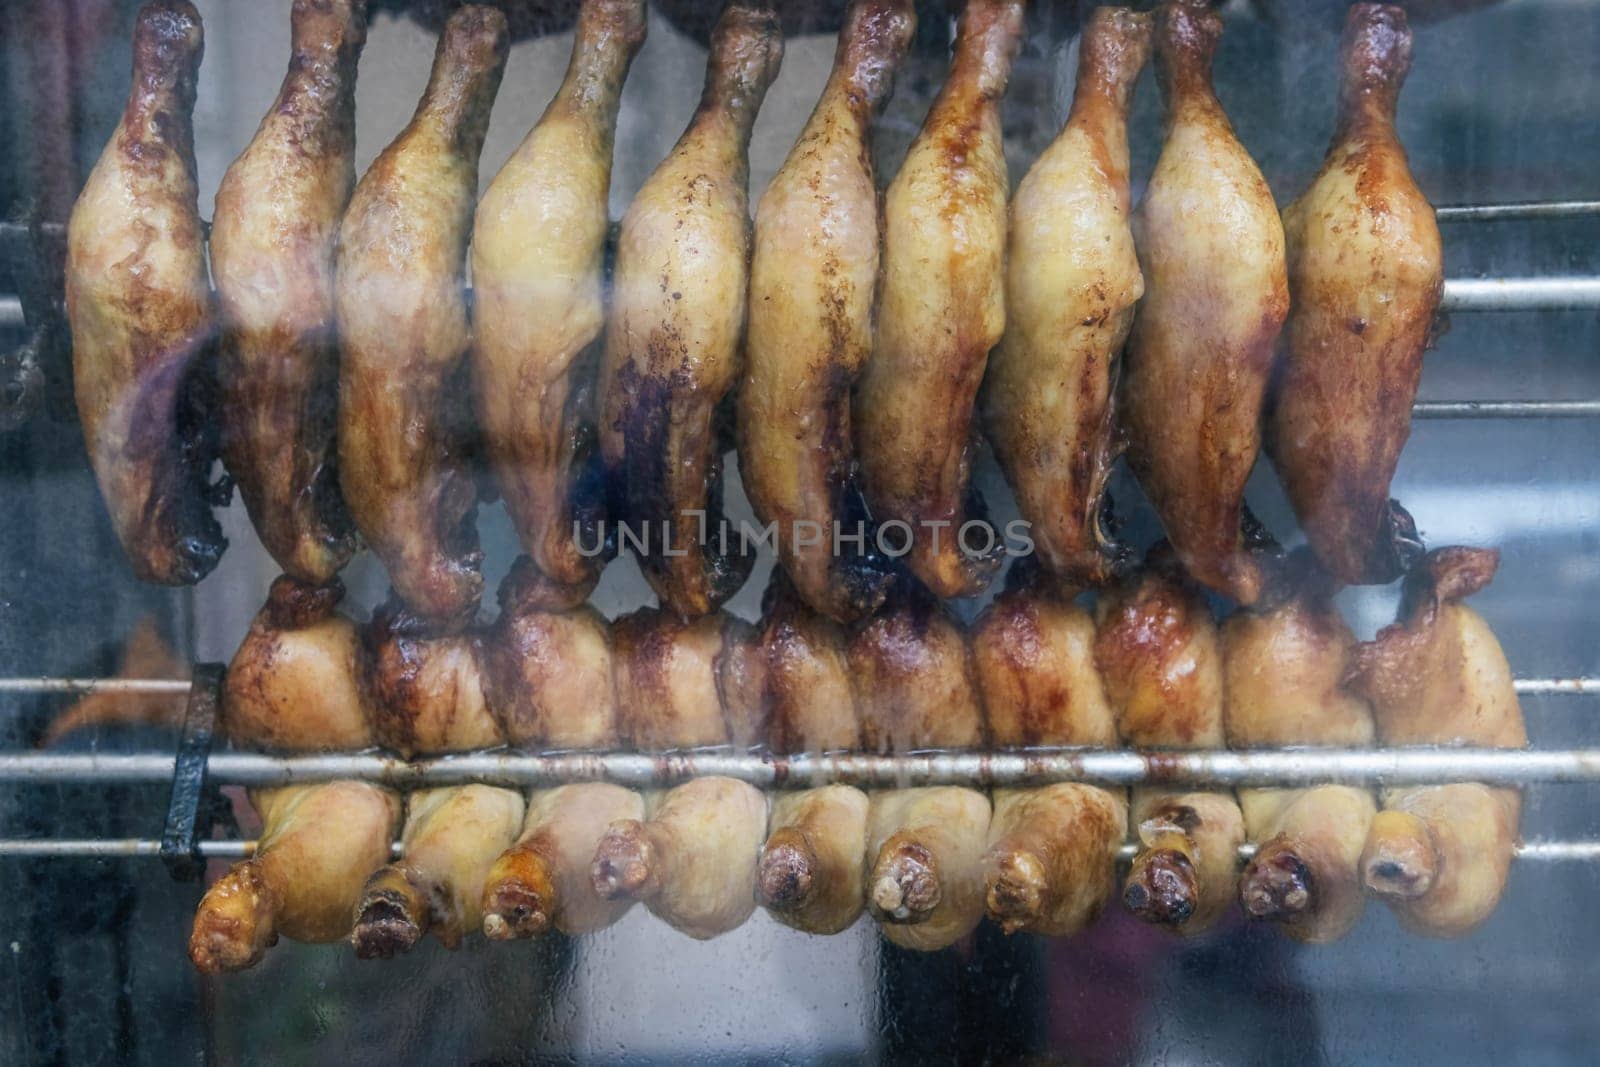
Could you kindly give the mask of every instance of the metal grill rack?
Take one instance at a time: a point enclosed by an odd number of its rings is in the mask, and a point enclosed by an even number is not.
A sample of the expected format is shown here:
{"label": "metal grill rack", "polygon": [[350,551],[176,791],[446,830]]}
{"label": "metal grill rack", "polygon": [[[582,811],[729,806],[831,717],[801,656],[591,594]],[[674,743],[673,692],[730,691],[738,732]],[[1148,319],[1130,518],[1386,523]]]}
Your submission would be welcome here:
{"label": "metal grill rack", "polygon": [[[792,756],[710,749],[666,754],[479,752],[408,761],[377,752],[286,757],[211,749],[221,670],[217,665],[197,665],[195,680],[43,677],[0,678],[0,695],[109,693],[186,696],[189,706],[176,750],[125,754],[30,752],[0,753],[0,785],[172,783],[167,823],[161,839],[0,839],[0,858],[162,857],[177,876],[196,877],[205,860],[247,857],[255,841],[212,840],[204,791],[211,784],[267,786],[359,777],[403,789],[475,781],[522,787],[601,779],[639,788],[665,786],[697,776],[724,775],[770,789],[804,787],[834,780],[875,787],[957,784],[987,787],[1079,780],[1117,787],[1157,784],[1206,788],[1293,786],[1329,782],[1372,786],[1472,781],[1505,786],[1552,783],[1600,784],[1600,749],[1508,750],[1441,748],[1152,752],[1081,750],[916,753],[894,756],[839,754]],[[1577,275],[1446,279],[1441,310],[1451,313],[1600,310],[1600,277]],[[1413,416],[1427,419],[1600,418],[1599,397],[1593,399],[1418,401]],[[1561,221],[1600,216],[1600,200],[1443,206],[1436,211],[1440,223]],[[1600,862],[1599,841],[1526,841],[1518,857],[1527,862]],[[1600,677],[1518,678],[1515,689],[1522,695],[1600,698]],[[49,306],[32,306],[20,296],[0,294],[0,329],[34,326],[61,316],[59,297]],[[65,240],[61,224],[0,223],[0,247],[40,248]],[[1131,860],[1135,845],[1126,844],[1121,858]]]}

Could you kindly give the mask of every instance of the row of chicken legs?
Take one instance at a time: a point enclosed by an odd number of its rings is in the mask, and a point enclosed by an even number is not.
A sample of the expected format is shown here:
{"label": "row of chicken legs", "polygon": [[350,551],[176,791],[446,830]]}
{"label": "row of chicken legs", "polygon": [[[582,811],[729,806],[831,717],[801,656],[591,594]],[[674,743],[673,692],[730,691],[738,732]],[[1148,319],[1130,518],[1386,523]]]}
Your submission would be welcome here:
{"label": "row of chicken legs", "polygon": [[[1129,745],[1141,749],[1438,743],[1519,748],[1527,742],[1507,663],[1482,619],[1459,601],[1488,582],[1497,560],[1485,550],[1442,549],[1414,572],[1401,618],[1371,642],[1357,643],[1331,604],[1332,582],[1300,555],[1272,574],[1263,602],[1216,625],[1201,595],[1164,552],[1100,598],[1091,615],[1041,570],[1015,581],[967,631],[922,590],[893,588],[886,606],[849,631],[809,608],[780,574],[757,627],[721,614],[687,622],[652,608],[606,623],[589,608],[565,609],[532,565],[519,567],[501,590],[502,614],[487,630],[440,634],[394,603],[361,627],[336,610],[337,594],[282,577],[228,670],[222,709],[227,732],[235,741],[293,751],[384,747],[405,756],[497,746],[661,752],[719,744],[795,752]],[[360,955],[392,955],[431,931],[449,946],[478,928],[494,938],[589,932],[613,922],[636,900],[685,934],[706,939],[740,925],[760,903],[781,921],[813,933],[838,933],[868,910],[895,944],[929,951],[954,943],[987,915],[1007,930],[1062,935],[1084,928],[1116,892],[1115,859],[1130,826],[1139,845],[1121,895],[1135,915],[1189,934],[1208,929],[1233,902],[1308,942],[1335,940],[1355,925],[1367,894],[1384,898],[1408,925],[1435,936],[1459,935],[1485,920],[1500,896],[1517,836],[1519,794],[1469,783],[1371,791],[1342,785],[1232,792],[1149,786],[1131,793],[1076,782],[984,792],[959,786],[864,791],[844,784],[766,794],[741,781],[709,776],[651,794],[593,781],[524,793],[483,783],[422,790],[405,798],[376,784],[346,781],[255,791],[264,826],[256,853],[210,888],[196,917],[190,955],[205,972],[248,967],[279,934],[311,942],[350,937]],[[389,849],[404,807],[403,858],[390,863]],[[1246,840],[1260,846],[1240,876],[1235,857]]]}

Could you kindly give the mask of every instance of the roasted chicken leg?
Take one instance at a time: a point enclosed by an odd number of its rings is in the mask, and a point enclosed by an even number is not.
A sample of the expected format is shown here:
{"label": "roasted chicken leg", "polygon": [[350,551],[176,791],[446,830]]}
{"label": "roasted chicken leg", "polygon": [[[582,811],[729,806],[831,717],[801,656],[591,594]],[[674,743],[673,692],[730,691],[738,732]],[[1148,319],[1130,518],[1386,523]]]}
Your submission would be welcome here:
{"label": "roasted chicken leg", "polygon": [[540,936],[552,927],[570,936],[601,930],[618,920],[635,903],[631,898],[606,899],[597,892],[591,874],[591,864],[600,841],[613,822],[645,819],[644,801],[638,793],[607,783],[579,783],[534,792],[529,799],[526,819],[519,840],[495,861],[484,883],[481,908],[485,935],[496,940]]}
{"label": "roasted chicken leg", "polygon": [[[1010,572],[1010,587],[977,619],[972,634],[974,660],[993,742],[997,747],[1078,746],[1112,747],[1117,741],[1115,720],[1094,662],[1095,623],[1049,575],[1018,562]],[[984,864],[986,912],[1009,934],[1020,930],[1061,936],[1082,929],[1098,915],[1115,889],[1115,858],[1127,829],[1127,793],[1078,784],[1059,784],[1041,788],[997,789]]]}
{"label": "roasted chicken leg", "polygon": [[[1217,628],[1199,591],[1184,581],[1168,546],[1154,548],[1143,570],[1102,596],[1097,607],[1096,660],[1124,742],[1136,748],[1202,749],[1223,747],[1223,670]],[[1244,838],[1243,818],[1233,793],[1137,788],[1131,798],[1131,819],[1140,846],[1124,885],[1123,902],[1140,918],[1191,935],[1208,929],[1236,897],[1237,850]]]}
{"label": "roasted chicken leg", "polygon": [[613,622],[614,676],[620,730],[636,749],[647,751],[726,745],[749,747],[766,738],[761,659],[750,624],[723,612],[686,622],[661,609],[642,609]]}
{"label": "roasted chicken leg", "polygon": [[1388,583],[1422,553],[1412,518],[1389,495],[1390,484],[1410,428],[1411,409],[1444,284],[1441,241],[1433,209],[1414,181],[1394,126],[1397,98],[1411,63],[1412,40],[1404,12],[1397,6],[1364,3],[1351,6],[1342,48],[1343,75],[1335,133],[1325,161],[1311,187],[1283,213],[1293,304],[1285,333],[1285,353],[1266,428],[1266,446],[1310,544],[1325,567],[1345,583]]}
{"label": "roasted chicken leg", "polygon": [[753,122],[782,58],[782,41],[775,13],[736,0],[723,11],[712,38],[704,93],[686,132],[636,196],[621,225],[602,373],[601,451],[618,493],[622,518],[640,537],[635,543],[643,571],[665,608],[687,619],[712,612],[745,582],[754,557],[726,536],[723,524],[718,408],[737,381],[741,370],[749,251],[748,148]]}
{"label": "roasted chicken leg", "polygon": [[[574,389],[576,375],[595,372],[590,354],[603,326],[602,291],[613,146],[623,83],[645,35],[645,0],[586,0],[579,11],[572,56],[562,85],[547,110],[485,192],[476,215],[472,255],[474,291],[474,374],[479,414],[488,455],[516,530],[538,569],[581,600],[597,576],[602,559],[579,550],[594,538],[600,500],[577,500],[578,475],[594,445],[594,412],[574,409],[574,400],[591,396],[589,389]],[[577,523],[588,523],[590,534],[578,541]]]}
{"label": "roasted chicken leg", "polygon": [[591,869],[594,891],[604,900],[641,899],[654,914],[690,937],[705,940],[740,926],[754,911],[756,862],[767,829],[766,796],[747,783],[723,777],[698,778],[650,798],[646,820],[624,819],[612,823],[597,847]]}
{"label": "roasted chicken leg", "polygon": [[404,757],[479,749],[499,745],[503,737],[490,705],[481,633],[471,630],[452,634],[422,620],[391,598],[361,631],[364,689],[372,701],[373,742]]}
{"label": "roasted chicken leg", "polygon": [[340,229],[336,306],[342,345],[338,434],[341,480],[354,522],[385,566],[404,603],[419,616],[460,625],[471,619],[483,588],[476,528],[478,486],[465,461],[469,330],[463,276],[478,181],[478,159],[509,46],[505,17],[490,7],[469,4],[452,14],[439,40],[429,83],[411,122],[377,159],[357,186]]}
{"label": "roasted chicken leg", "polygon": [[214,327],[197,199],[192,114],[204,38],[199,14],[184,0],[156,0],[140,10],[133,37],[133,83],[123,115],[76,203],[69,222],[65,293],[72,340],[74,388],[86,446],[114,530],[138,579],[172,585],[196,583],[214,568],[227,544],[210,506],[227,500],[207,485],[217,446],[213,416],[207,410],[214,372],[208,361]]}
{"label": "roasted chicken leg", "polygon": [[342,496],[337,473],[338,350],[335,335],[334,275],[337,232],[354,184],[354,94],[357,63],[366,37],[366,0],[296,0],[291,13],[291,60],[278,95],[250,144],[226,171],[218,188],[210,239],[211,260],[224,331],[219,362],[223,456],[264,546],[288,575],[313,584],[330,580],[356,551],[355,531]]}
{"label": "roasted chicken leg", "polygon": [[[783,923],[811,933],[833,934],[854,924],[863,909],[863,870],[869,801],[866,794],[852,786],[834,784],[781,794],[774,799],[769,836],[760,856],[757,878],[758,901]],[[759,639],[766,705],[770,714],[769,745],[776,754],[860,750],[862,728],[855,709],[845,634],[836,623],[808,607],[780,570],[767,591]]]}
{"label": "roasted chicken leg", "polygon": [[1127,110],[1150,49],[1150,17],[1121,8],[1097,8],[1082,31],[1075,97],[1065,128],[1022,180],[1011,203],[1006,286],[1007,332],[989,362],[983,397],[986,434],[1016,495],[1042,562],[1069,581],[1101,586],[1113,578],[1128,554],[1103,527],[1108,509],[1106,482],[1119,450],[1113,404],[1122,348],[1144,287],[1129,221]]}
{"label": "roasted chicken leg", "polygon": [[[902,947],[931,951],[951,944],[975,930],[985,911],[982,860],[989,827],[991,803],[985,794],[963,787],[888,789],[872,794],[868,828],[866,891],[869,909],[888,939]],[[929,748],[974,748],[984,743],[983,711],[969,649],[958,623],[925,591],[915,586],[892,589],[888,603],[849,639],[848,658],[866,750],[893,753]]]}
{"label": "roasted chicken leg", "polygon": [[196,970],[208,975],[252,967],[281,935],[299,941],[320,943],[340,940],[350,931],[354,909],[368,875],[388,860],[402,804],[399,795],[366,782],[338,781],[320,784],[253,791],[250,798],[265,822],[253,857],[235,865],[208,889],[195,915],[188,951]]}
{"label": "roasted chicken leg", "polygon": [[356,908],[351,943],[360,958],[387,958],[410,949],[429,930],[449,949],[458,948],[463,936],[480,929],[482,896],[490,866],[511,845],[523,823],[524,802],[520,792],[485,785],[471,784],[415,791],[407,797],[406,821],[402,837],[404,858],[377,870],[368,880]]}
{"label": "roasted chicken leg", "polygon": [[[1301,555],[1283,579],[1291,588],[1268,591],[1254,610],[1244,608],[1229,618],[1222,628],[1226,731],[1231,748],[1321,745],[1345,748],[1370,746],[1375,734],[1370,706],[1345,686],[1357,642],[1330,600],[1335,585]],[[1356,926],[1365,906],[1359,859],[1377,806],[1371,789],[1325,785],[1307,789],[1248,789],[1239,791],[1248,839],[1259,846],[1239,880],[1240,899],[1247,916],[1278,922],[1291,937],[1316,944],[1337,940]]]}
{"label": "roasted chicken leg", "polygon": [[1271,193],[1257,166],[1238,140],[1211,87],[1211,64],[1223,21],[1200,0],[1171,0],[1158,11],[1156,30],[1157,67],[1168,108],[1164,145],[1132,226],[1147,287],[1130,335],[1120,406],[1132,468],[1155,507],[1182,564],[1198,582],[1247,605],[1261,593],[1262,571],[1245,544],[1244,489],[1259,450],[1262,407],[1272,365],[1273,345],[1289,308],[1283,230]]}
{"label": "roasted chicken leg", "polygon": [[[1459,601],[1486,586],[1498,565],[1498,551],[1453,547],[1432,551],[1408,577],[1401,619],[1358,649],[1352,685],[1372,702],[1380,740],[1389,745],[1443,744],[1519,748],[1528,744],[1524,722],[1504,653],[1482,617]],[[1521,800],[1518,791],[1470,783],[1387,789],[1360,859],[1367,890],[1383,898],[1408,927],[1430,936],[1453,937],[1467,933],[1490,916],[1503,891],[1517,839]]]}
{"label": "roasted chicken leg", "polygon": [[962,540],[961,530],[975,508],[969,508],[974,406],[990,351],[1003,334],[1007,177],[999,109],[1023,30],[1022,0],[968,0],[960,17],[949,75],[885,197],[883,259],[876,349],[862,374],[853,410],[864,491],[875,520],[909,524],[911,531],[908,561],[914,574],[940,597],[973,595],[988,585],[1000,562],[999,547],[991,538]]}
{"label": "roasted chicken leg", "polygon": [[874,302],[879,260],[878,198],[869,146],[872,122],[892,89],[894,74],[916,26],[911,0],[856,0],[840,33],[833,71],[802,134],[762,198],[757,212],[751,273],[746,378],[739,394],[738,426],[741,478],[759,520],[776,526],[776,550],[799,595],[814,609],[840,622],[853,621],[880,605],[890,575],[865,552],[843,557],[835,548],[834,534],[861,513],[856,494],[850,410],[851,387],[871,353]]}

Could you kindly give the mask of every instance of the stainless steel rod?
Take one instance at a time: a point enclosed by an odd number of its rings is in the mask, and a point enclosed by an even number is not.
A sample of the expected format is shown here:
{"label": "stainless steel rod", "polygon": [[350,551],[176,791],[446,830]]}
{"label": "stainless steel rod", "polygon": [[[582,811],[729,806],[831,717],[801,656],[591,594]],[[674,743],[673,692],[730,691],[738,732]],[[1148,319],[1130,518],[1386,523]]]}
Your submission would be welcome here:
{"label": "stainless steel rod", "polygon": [[[1445,281],[1441,308],[1451,312],[1478,312],[1585,309],[1600,308],[1600,277],[1576,275],[1490,278],[1453,278]],[[18,326],[24,322],[20,298],[14,295],[0,295],[0,326]]]}
{"label": "stainless steel rod", "polygon": [[[934,753],[886,756],[852,754],[778,757],[769,755],[690,752],[656,755],[625,753],[526,754],[492,751],[413,761],[373,753],[291,756],[218,752],[210,757],[209,772],[214,781],[251,786],[270,786],[342,779],[365,779],[404,789],[477,781],[523,788],[578,781],[609,781],[636,788],[658,787],[709,775],[733,777],[766,788],[794,788],[835,781],[873,787],[961,784],[981,787],[1077,781],[1113,786],[1169,784],[1208,788],[1300,785],[1325,782],[1360,784],[1420,784],[1473,781],[1505,785],[1540,783],[1600,783],[1600,749],[1545,751],[1437,748],[1366,750],[1160,751],[1055,750],[1013,753]],[[167,781],[173,770],[171,754],[0,753],[0,782],[16,784],[68,784]]]}
{"label": "stainless steel rod", "polygon": [[1531,418],[1587,418],[1600,417],[1600,400],[1527,400],[1523,401],[1420,401],[1413,405],[1413,417],[1427,419],[1462,419],[1485,418],[1514,419]]}
{"label": "stainless steel rod", "polygon": [[[0,839],[0,858],[116,858],[153,857],[159,855],[160,843],[156,839]],[[1600,862],[1600,840],[1594,841],[1535,841],[1522,844],[1517,849],[1518,859],[1545,862]],[[238,860],[252,855],[258,842],[251,840],[205,840],[197,843],[199,854],[206,859]],[[1118,857],[1121,862],[1130,862],[1139,847],[1131,841],[1121,846]],[[1240,861],[1248,860],[1255,853],[1255,845],[1245,844],[1239,850]],[[394,842],[391,853],[398,858],[402,852],[400,842]]]}
{"label": "stainless steel rod", "polygon": [[1473,205],[1456,205],[1437,207],[1436,214],[1440,223],[1479,221],[1565,219],[1600,214],[1600,200],[1570,200],[1560,201]]}
{"label": "stainless steel rod", "polygon": [[1600,277],[1573,275],[1554,275],[1538,277],[1475,278],[1446,279],[1441,307],[1446,312],[1490,312],[1587,309],[1600,307]]}
{"label": "stainless steel rod", "polygon": [[187,694],[191,688],[191,681],[184,679],[71,678],[34,677],[30,678],[0,678],[0,693],[63,693],[81,695],[96,692],[111,692],[141,694]]}
{"label": "stainless steel rod", "polygon": [[[80,678],[40,676],[0,678],[0,693],[63,693],[80,695],[95,692],[121,692],[145,694],[185,694],[192,688],[189,680],[173,679]],[[1574,677],[1570,678],[1531,678],[1515,679],[1514,685],[1518,693],[1539,694],[1600,695],[1600,678]]]}

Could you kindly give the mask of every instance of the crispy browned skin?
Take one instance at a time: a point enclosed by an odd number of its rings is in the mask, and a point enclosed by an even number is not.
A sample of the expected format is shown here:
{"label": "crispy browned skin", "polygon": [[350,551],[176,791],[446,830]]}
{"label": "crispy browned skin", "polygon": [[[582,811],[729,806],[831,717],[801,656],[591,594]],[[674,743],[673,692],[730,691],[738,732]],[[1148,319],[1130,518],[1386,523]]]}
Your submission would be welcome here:
{"label": "crispy browned skin", "polygon": [[[473,353],[477,406],[486,448],[510,516],[535,565],[555,582],[588,591],[604,560],[579,550],[593,542],[598,501],[576,500],[578,478],[595,443],[592,391],[575,380],[595,373],[596,344],[603,324],[602,291],[613,147],[621,92],[631,62],[645,38],[645,0],[586,0],[580,9],[571,58],[563,83],[546,111],[485,192],[477,210],[473,244]],[[592,527],[581,542],[575,540],[575,522]]]}
{"label": "crispy browned skin", "polygon": [[449,633],[414,615],[391,597],[361,630],[365,687],[373,713],[373,742],[406,756],[478,749],[500,744],[503,738],[488,699],[482,635],[477,630]]}
{"label": "crispy browned skin", "polygon": [[1052,936],[1071,934],[1089,926],[1116,892],[1115,864],[1128,824],[1126,794],[1074,783],[1060,783],[1040,788],[995,790],[987,849],[983,858],[986,913],[1008,934],[1023,931]]}
{"label": "crispy browned skin", "polygon": [[[868,796],[854,787],[835,784],[778,795],[773,802],[770,835],[761,853],[757,877],[757,899],[783,923],[811,933],[834,934],[853,924],[863,907],[863,870]],[[765,683],[765,701],[770,715],[769,746],[779,754],[860,750],[862,729],[855,708],[845,632],[835,622],[808,607],[781,571],[775,571],[766,595],[758,638]]]}
{"label": "crispy browned skin", "polygon": [[617,619],[611,627],[618,721],[623,736],[638,750],[651,751],[731,744],[744,747],[760,742],[766,735],[761,658],[751,626],[725,612],[686,621],[665,610],[645,608]]}
{"label": "crispy browned skin", "polygon": [[266,600],[229,665],[223,688],[221,714],[225,731],[232,740],[258,748],[290,750],[357,750],[373,744],[373,715],[362,683],[360,638],[355,623],[336,610],[344,591],[337,579],[325,586],[309,586],[285,575],[275,580]]}
{"label": "crispy browned skin", "polygon": [[341,480],[352,517],[406,604],[421,616],[463,624],[476,610],[482,587],[476,521],[477,484],[464,459],[469,391],[464,372],[469,339],[463,275],[478,182],[478,159],[508,50],[505,18],[492,8],[470,4],[453,13],[439,41],[429,83],[411,122],[375,161],[355,190],[341,227],[338,254],[337,303],[342,346],[338,437]]}
{"label": "crispy browned skin", "polygon": [[366,0],[297,0],[291,12],[291,61],[278,95],[250,144],[226,171],[217,192],[210,239],[211,260],[224,333],[219,362],[223,455],[263,545],[287,574],[311,583],[326,582],[347,562],[357,547],[354,527],[344,504],[337,473],[338,353],[335,334],[334,273],[337,232],[354,184],[354,94],[357,63],[366,37]]}
{"label": "crispy browned skin", "polygon": [[456,949],[464,936],[478,930],[483,920],[482,897],[491,864],[511,845],[523,823],[524,801],[520,792],[479,784],[413,791],[407,797],[406,821],[402,837],[404,858],[380,868],[368,879],[355,910],[355,922],[349,938],[359,958],[389,958],[412,947],[429,931],[447,948]]}
{"label": "crispy browned skin", "polygon": [[[1097,607],[1096,658],[1123,740],[1137,748],[1221,749],[1223,742],[1223,669],[1216,624],[1198,591],[1180,576],[1166,546],[1158,546],[1142,571],[1102,596]],[[1139,917],[1186,934],[1203,933],[1235,898],[1236,852],[1245,834],[1237,799],[1229,792],[1176,791],[1149,788],[1132,791],[1130,816],[1141,846],[1124,885],[1124,902]]]}
{"label": "crispy browned skin", "polygon": [[886,605],[851,635],[848,644],[848,660],[865,750],[887,754],[930,748],[977,748],[985,742],[983,710],[969,649],[959,623],[946,609],[920,588],[897,586]]}
{"label": "crispy browned skin", "polygon": [[756,882],[757,901],[785,925],[813,934],[834,934],[849,928],[859,918],[864,906],[864,864],[870,803],[867,794],[852,786],[834,784],[776,795],[773,800],[768,837],[759,857]]}
{"label": "crispy browned skin", "polygon": [[596,848],[591,870],[594,891],[604,900],[642,899],[650,911],[680,931],[697,939],[708,939],[740,926],[754,910],[757,854],[767,831],[766,797],[749,784],[720,776],[693,780],[649,799],[647,820],[625,819],[612,823]]}
{"label": "crispy browned skin", "polygon": [[545,749],[613,749],[619,740],[609,628],[602,616],[586,605],[564,610],[557,608],[566,587],[554,585],[525,558],[518,561],[499,590],[501,613],[482,644],[491,706],[506,742]]}
{"label": "crispy browned skin", "polygon": [[649,543],[635,546],[645,575],[665,607],[683,617],[705,616],[738,590],[748,576],[754,558],[732,539],[721,545],[723,450],[717,410],[741,375],[749,249],[748,146],[754,120],[782,59],[782,42],[775,13],[734,2],[723,11],[712,39],[704,91],[693,119],[670,154],[645,183],[622,219],[602,370],[601,448],[625,521]]}
{"label": "crispy browned skin", "polygon": [[299,941],[320,943],[341,940],[350,930],[355,907],[368,874],[387,861],[401,812],[399,795],[366,782],[337,781],[320,784],[251,791],[251,799],[265,823],[253,857],[236,865],[208,889],[197,910],[189,943],[189,957],[201,974],[217,974],[252,967],[281,935]]}
{"label": "crispy browned skin", "polygon": [[1336,130],[1321,171],[1308,190],[1283,212],[1292,305],[1285,333],[1284,357],[1265,430],[1265,444],[1309,542],[1324,566],[1345,583],[1387,583],[1397,577],[1422,551],[1411,517],[1389,496],[1390,484],[1410,429],[1411,410],[1443,286],[1442,248],[1433,209],[1412,178],[1393,123],[1397,99],[1411,62],[1411,37],[1404,12],[1391,5],[1358,4],[1351,8],[1343,45],[1343,77]]}
{"label": "crispy browned skin", "polygon": [[854,703],[846,634],[840,626],[809,607],[782,573],[775,570],[764,600],[758,638],[764,671],[765,700],[770,722],[768,742],[773,751],[780,754],[831,751],[858,751],[862,742],[861,722]]}
{"label": "crispy browned skin", "polygon": [[602,930],[619,919],[634,903],[632,899],[608,900],[596,893],[590,867],[598,843],[613,821],[644,819],[644,801],[638,793],[607,783],[580,783],[532,792],[529,798],[526,819],[519,841],[497,859],[485,879],[481,905],[484,934],[495,941],[540,936],[552,927],[571,936]]}
{"label": "crispy browned skin", "polygon": [[141,9],[133,37],[133,82],[124,114],[73,208],[68,230],[66,305],[72,336],[74,388],[87,451],[115,531],[137,578],[172,585],[196,583],[213,569],[227,543],[209,506],[222,502],[206,485],[216,450],[214,421],[205,409],[213,322],[197,199],[192,120],[196,77],[203,51],[203,28],[194,7],[182,0],[158,0]]}
{"label": "crispy browned skin", "polygon": [[1157,68],[1168,106],[1165,142],[1133,225],[1146,287],[1130,336],[1120,402],[1132,468],[1151,499],[1184,566],[1199,582],[1240,602],[1253,603],[1261,589],[1260,567],[1246,550],[1243,526],[1245,485],[1259,450],[1261,412],[1273,360],[1273,345],[1289,307],[1282,227],[1271,192],[1256,165],[1236,138],[1211,86],[1211,60],[1222,31],[1222,20],[1197,0],[1164,4],[1156,19]]}
{"label": "crispy browned skin", "polygon": [[[1357,642],[1331,602],[1333,582],[1299,558],[1284,580],[1292,586],[1278,603],[1266,607],[1270,591],[1254,610],[1236,611],[1222,627],[1226,703],[1225,724],[1230,745],[1237,748],[1319,745],[1360,748],[1372,744],[1375,729],[1369,704],[1345,686]],[[1239,879],[1239,897],[1247,916],[1275,921],[1297,940],[1320,943],[1338,940],[1357,924],[1364,907],[1359,858],[1376,808],[1372,790],[1330,785],[1298,790],[1247,789],[1239,792],[1248,839],[1259,847]]]}
{"label": "crispy browned skin", "polygon": [[[944,947],[974,930],[983,913],[982,853],[986,843],[990,809],[987,796],[967,788],[943,787],[923,789],[888,789],[870,795],[866,887],[868,907],[888,938],[903,947],[931,950]],[[850,636],[848,658],[865,750],[890,754],[929,748],[974,748],[984,744],[983,709],[969,650],[958,622],[919,585],[896,586],[885,606]]]}
{"label": "crispy browned skin", "polygon": [[881,603],[889,575],[868,556],[835,553],[832,538],[837,523],[848,533],[860,515],[850,414],[850,389],[871,353],[874,301],[879,259],[880,222],[870,143],[873,121],[891,92],[894,74],[915,29],[915,14],[910,0],[856,0],[841,30],[832,73],[801,136],[762,197],[757,213],[751,274],[746,376],[739,394],[738,427],[741,479],[759,520],[776,525],[776,549],[800,596],[815,609],[843,623],[861,617]]}
{"label": "crispy browned skin", "polygon": [[1094,659],[1096,632],[1092,616],[1073,602],[1072,592],[1040,573],[1017,579],[1028,568],[1014,563],[1008,587],[972,625],[971,642],[978,686],[982,694],[991,742],[998,747],[1077,746],[1114,747],[1118,740],[1115,718]]}
{"label": "crispy browned skin", "polygon": [[876,348],[861,377],[853,409],[863,489],[876,520],[909,523],[913,536],[908,561],[914,573],[939,596],[969,596],[985,588],[1001,562],[998,550],[968,556],[958,542],[958,531],[968,518],[975,401],[991,348],[999,341],[1005,325],[1003,286],[1008,185],[999,109],[1023,30],[1022,0],[968,0],[959,21],[950,72],[885,199],[883,260]]}
{"label": "crispy browned skin", "polygon": [[[1402,618],[1359,648],[1351,685],[1372,702],[1380,739],[1390,745],[1442,744],[1518,748],[1528,744],[1522,715],[1505,655],[1482,617],[1459,601],[1487,585],[1499,563],[1497,550],[1452,547],[1433,551],[1408,577]],[[1406,926],[1431,936],[1454,937],[1468,932],[1490,916],[1503,890],[1518,836],[1521,798],[1518,791],[1469,783],[1386,790],[1360,860],[1367,889],[1384,898]]]}
{"label": "crispy browned skin", "polygon": [[1122,348],[1144,287],[1129,221],[1127,109],[1150,50],[1150,17],[1120,8],[1098,8],[1083,29],[1074,103],[1065,127],[1020,183],[1011,204],[1006,282],[1006,334],[989,361],[983,396],[986,434],[1015,493],[1042,562],[1070,581],[1101,585],[1113,578],[1128,554],[1103,527],[1107,509],[1106,481],[1120,449],[1115,429],[1113,401]]}

